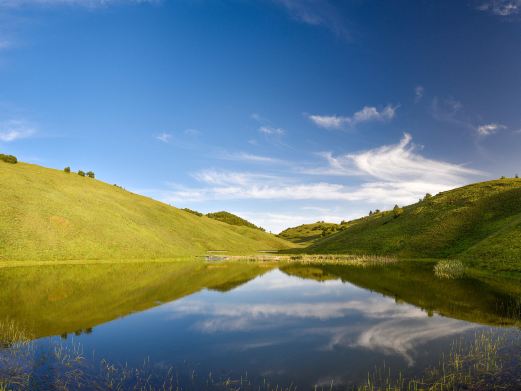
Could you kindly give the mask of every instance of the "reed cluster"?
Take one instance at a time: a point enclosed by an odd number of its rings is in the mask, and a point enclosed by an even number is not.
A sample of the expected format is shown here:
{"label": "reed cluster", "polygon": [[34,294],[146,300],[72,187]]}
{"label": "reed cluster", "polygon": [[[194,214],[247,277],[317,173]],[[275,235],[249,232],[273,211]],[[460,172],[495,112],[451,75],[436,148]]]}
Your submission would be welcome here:
{"label": "reed cluster", "polygon": [[461,278],[465,276],[466,269],[464,265],[461,261],[457,260],[442,260],[437,263],[434,267],[434,274],[439,278],[450,279],[454,279]]}

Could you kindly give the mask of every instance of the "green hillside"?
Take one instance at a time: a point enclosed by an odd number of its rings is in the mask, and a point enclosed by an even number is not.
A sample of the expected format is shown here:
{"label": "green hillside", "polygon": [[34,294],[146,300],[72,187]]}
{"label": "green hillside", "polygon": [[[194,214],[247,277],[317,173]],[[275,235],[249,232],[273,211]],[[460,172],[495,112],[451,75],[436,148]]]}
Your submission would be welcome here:
{"label": "green hillside", "polygon": [[474,184],[441,193],[417,203],[403,208],[403,212],[397,216],[393,211],[382,212],[351,222],[349,227],[345,230],[320,240],[304,250],[310,253],[350,253],[390,255],[412,258],[458,258],[472,262],[478,262],[485,266],[492,261],[503,269],[518,269],[521,262],[521,179],[503,179]]}
{"label": "green hillside", "polygon": [[264,229],[255,225],[252,223],[240,217],[229,212],[223,211],[218,212],[209,213],[205,216],[231,225],[238,226],[243,226],[259,230],[264,231]]}
{"label": "green hillside", "polygon": [[318,222],[309,224],[305,224],[295,227],[289,228],[281,232],[278,236],[293,243],[306,244],[311,244],[324,237],[333,234],[347,226],[344,224],[329,223],[327,222],[320,221]]}
{"label": "green hillside", "polygon": [[286,249],[292,244],[260,230],[242,226],[233,226],[205,217],[199,217],[193,214],[88,177],[24,163],[12,164],[0,162],[0,260],[46,260],[160,258],[202,254],[209,250],[224,250],[234,253],[249,253],[260,250]]}

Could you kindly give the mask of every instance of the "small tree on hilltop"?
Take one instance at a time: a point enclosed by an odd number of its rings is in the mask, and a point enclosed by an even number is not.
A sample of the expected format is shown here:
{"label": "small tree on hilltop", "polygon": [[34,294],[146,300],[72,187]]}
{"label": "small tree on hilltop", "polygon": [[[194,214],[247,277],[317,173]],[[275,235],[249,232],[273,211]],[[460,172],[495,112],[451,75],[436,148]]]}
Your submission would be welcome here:
{"label": "small tree on hilltop", "polygon": [[427,200],[433,197],[432,196],[430,193],[426,193],[426,194],[423,200]]}
{"label": "small tree on hilltop", "polygon": [[403,212],[403,208],[401,208],[397,205],[395,205],[393,209],[393,214],[394,218],[396,218],[400,216]]}
{"label": "small tree on hilltop", "polygon": [[519,178],[518,174],[515,174],[515,178],[518,179],[519,179]]}
{"label": "small tree on hilltop", "polygon": [[81,170],[79,170],[78,173],[79,176],[85,177],[85,172]]}
{"label": "small tree on hilltop", "polygon": [[70,167],[68,166],[64,168],[64,172],[66,173],[70,173],[71,171]]}
{"label": "small tree on hilltop", "polygon": [[95,178],[95,173],[92,171],[88,171],[86,175],[90,178]]}

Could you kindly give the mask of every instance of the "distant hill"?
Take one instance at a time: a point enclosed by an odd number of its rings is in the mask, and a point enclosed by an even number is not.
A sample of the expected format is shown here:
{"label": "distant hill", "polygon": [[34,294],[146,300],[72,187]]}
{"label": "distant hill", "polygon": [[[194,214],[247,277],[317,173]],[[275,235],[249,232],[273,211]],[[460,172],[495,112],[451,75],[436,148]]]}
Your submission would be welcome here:
{"label": "distant hill", "polygon": [[287,229],[278,234],[278,236],[293,243],[304,244],[311,244],[324,237],[337,232],[346,227],[346,224],[339,224],[320,221],[319,222],[308,224],[303,224],[299,226],[290,228]]}
{"label": "distant hill", "polygon": [[398,214],[391,211],[381,212],[350,222],[347,229],[317,241],[303,251],[311,253],[342,253],[383,254],[414,258],[440,258],[449,257],[482,262],[485,268],[487,262],[500,262],[502,270],[518,269],[521,262],[521,178],[496,180],[474,184],[441,193],[412,205],[403,207]]}
{"label": "distant hill", "polygon": [[208,250],[225,250],[235,254],[250,253],[260,250],[273,250],[290,248],[292,244],[275,236],[247,226],[229,225],[204,216],[200,217],[193,214],[92,178],[24,163],[11,164],[0,161],[0,260],[57,260],[161,258],[203,254]]}
{"label": "distant hill", "polygon": [[224,211],[209,213],[205,216],[223,222],[230,225],[239,226],[243,226],[258,230],[265,231],[264,228],[259,227],[248,221],[238,216],[228,212]]}

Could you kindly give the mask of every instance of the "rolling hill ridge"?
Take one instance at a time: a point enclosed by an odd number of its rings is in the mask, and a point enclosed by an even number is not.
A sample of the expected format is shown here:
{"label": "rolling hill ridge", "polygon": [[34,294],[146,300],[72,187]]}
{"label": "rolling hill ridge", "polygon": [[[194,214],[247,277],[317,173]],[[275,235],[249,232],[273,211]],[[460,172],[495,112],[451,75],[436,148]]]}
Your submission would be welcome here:
{"label": "rolling hill ridge", "polygon": [[225,250],[231,253],[250,253],[260,250],[274,250],[290,248],[293,244],[275,236],[250,227],[230,225],[204,216],[200,217],[188,212],[88,177],[25,163],[11,164],[0,162],[0,260],[57,260],[163,258],[203,254],[209,250]]}
{"label": "rolling hill ridge", "polygon": [[310,253],[345,253],[387,255],[411,258],[454,258],[485,263],[492,261],[501,263],[506,270],[521,265],[521,179],[513,178],[478,183],[440,193],[433,197],[429,197],[415,204],[404,207],[398,215],[390,211],[381,212],[350,222],[346,229],[322,239],[312,244],[302,251]]}

